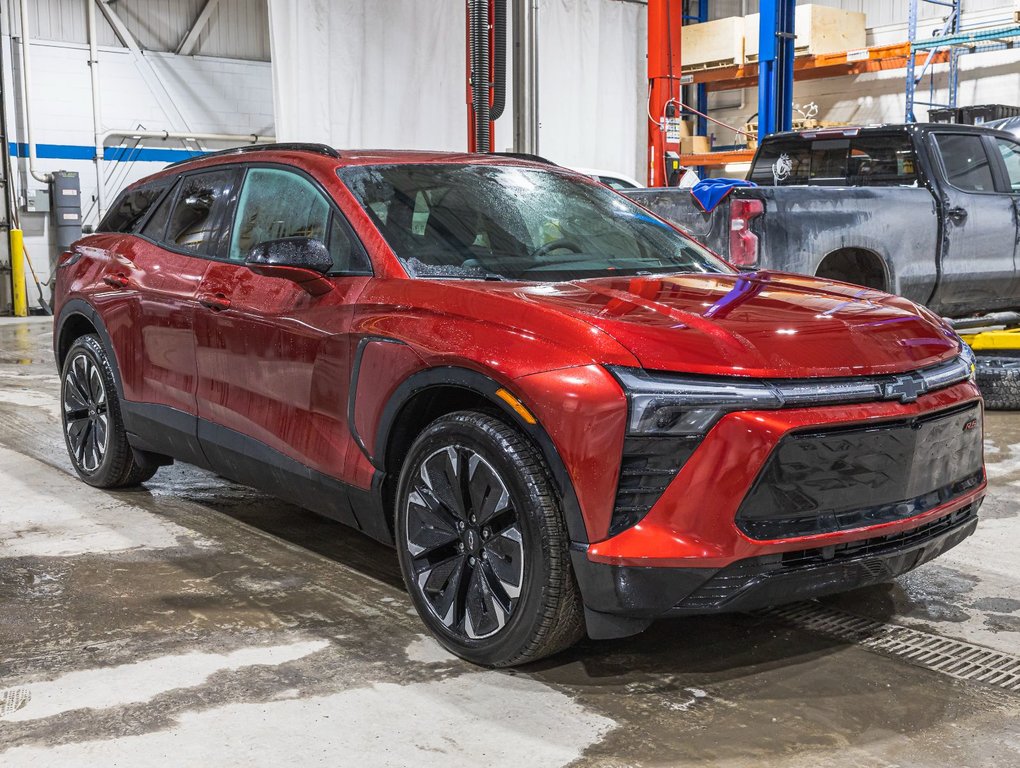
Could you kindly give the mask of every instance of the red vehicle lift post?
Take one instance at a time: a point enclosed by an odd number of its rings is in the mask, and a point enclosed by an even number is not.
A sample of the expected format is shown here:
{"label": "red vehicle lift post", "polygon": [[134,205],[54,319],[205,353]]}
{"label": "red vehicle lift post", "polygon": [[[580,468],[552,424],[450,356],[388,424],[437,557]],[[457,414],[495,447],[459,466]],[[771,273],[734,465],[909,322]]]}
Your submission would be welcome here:
{"label": "red vehicle lift post", "polygon": [[647,53],[648,81],[648,143],[649,153],[648,186],[669,186],[672,176],[679,175],[681,96],[681,57],[683,0],[648,0],[648,38]]}

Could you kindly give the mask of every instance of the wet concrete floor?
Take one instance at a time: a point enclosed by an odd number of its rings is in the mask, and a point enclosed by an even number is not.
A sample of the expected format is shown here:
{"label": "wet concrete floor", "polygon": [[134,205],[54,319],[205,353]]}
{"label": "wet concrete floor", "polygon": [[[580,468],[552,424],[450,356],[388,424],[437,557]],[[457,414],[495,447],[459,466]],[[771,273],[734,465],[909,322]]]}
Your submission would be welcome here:
{"label": "wet concrete floor", "polygon": [[[454,766],[1020,766],[1020,693],[918,666],[908,653],[882,653],[769,613],[663,621],[636,638],[584,644],[525,670],[485,671],[452,658],[426,636],[402,588],[393,551],[292,505],[187,466],[167,467],[137,491],[107,492],[89,488],[72,476],[59,431],[56,379],[46,321],[0,321],[0,766]],[[821,608],[914,630],[935,645],[948,638],[1020,658],[1020,414],[989,414],[986,447],[991,488],[978,533],[952,552],[891,584],[821,601]]]}

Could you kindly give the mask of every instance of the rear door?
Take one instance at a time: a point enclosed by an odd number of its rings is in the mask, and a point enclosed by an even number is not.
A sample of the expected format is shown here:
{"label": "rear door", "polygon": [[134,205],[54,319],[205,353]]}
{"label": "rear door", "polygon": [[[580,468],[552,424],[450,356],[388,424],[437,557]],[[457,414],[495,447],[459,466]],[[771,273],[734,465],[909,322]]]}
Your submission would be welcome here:
{"label": "rear door", "polygon": [[[255,166],[248,169],[232,214],[224,225],[220,250],[200,286],[200,302],[204,303],[197,320],[199,434],[207,455],[224,475],[265,487],[257,473],[274,472],[271,465],[286,472],[302,472],[302,466],[341,479],[346,453],[351,442],[346,413],[350,371],[353,304],[372,274],[368,258],[343,216],[316,182],[296,169],[283,166]],[[333,254],[332,291],[316,297],[288,279],[255,275],[243,262],[251,247],[263,242],[297,236],[321,239]]]}
{"label": "rear door", "polygon": [[952,316],[1006,308],[1012,305],[1017,285],[1017,276],[1014,260],[1017,235],[1014,197],[1003,189],[997,179],[1000,160],[993,138],[974,132],[939,131],[929,135],[930,146],[940,165],[943,226],[944,232],[940,279],[930,305],[935,311]]}

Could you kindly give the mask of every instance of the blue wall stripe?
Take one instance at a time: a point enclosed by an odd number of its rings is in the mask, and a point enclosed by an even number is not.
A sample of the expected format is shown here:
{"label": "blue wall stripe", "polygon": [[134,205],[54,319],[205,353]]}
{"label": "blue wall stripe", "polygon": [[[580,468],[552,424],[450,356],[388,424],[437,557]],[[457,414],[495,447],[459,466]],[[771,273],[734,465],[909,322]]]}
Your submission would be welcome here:
{"label": "blue wall stripe", "polygon": [[[104,147],[104,160],[118,162],[158,162],[165,163],[174,162],[205,154],[204,152],[181,149],[169,149],[141,147],[137,148],[115,147]],[[36,144],[36,156],[41,159],[52,159],[92,161],[96,151],[91,145]],[[27,157],[28,151],[27,144],[11,142],[9,148],[10,154],[14,157]]]}

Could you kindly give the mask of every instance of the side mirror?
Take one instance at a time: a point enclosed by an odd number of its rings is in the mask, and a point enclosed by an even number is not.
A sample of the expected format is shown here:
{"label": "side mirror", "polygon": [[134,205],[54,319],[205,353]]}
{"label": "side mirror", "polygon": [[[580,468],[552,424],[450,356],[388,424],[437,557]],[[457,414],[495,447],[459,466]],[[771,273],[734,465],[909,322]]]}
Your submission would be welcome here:
{"label": "side mirror", "polygon": [[322,295],[332,290],[333,284],[323,276],[333,267],[333,261],[325,245],[317,239],[302,237],[291,237],[259,243],[251,248],[245,260],[246,265],[257,274],[270,277],[277,277],[295,282],[312,295]]}

